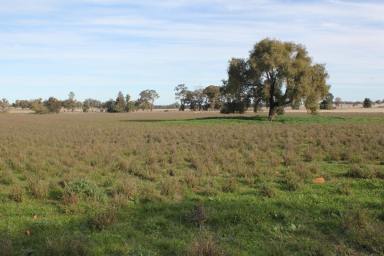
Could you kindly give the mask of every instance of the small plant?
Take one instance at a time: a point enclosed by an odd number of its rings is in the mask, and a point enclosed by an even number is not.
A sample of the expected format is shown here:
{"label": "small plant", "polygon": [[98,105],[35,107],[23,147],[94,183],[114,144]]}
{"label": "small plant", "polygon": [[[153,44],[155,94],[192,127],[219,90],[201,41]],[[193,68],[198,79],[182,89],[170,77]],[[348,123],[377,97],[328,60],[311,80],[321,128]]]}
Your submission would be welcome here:
{"label": "small plant", "polygon": [[375,174],[372,170],[372,169],[366,166],[363,166],[353,165],[348,171],[346,174],[347,177],[362,179],[367,179],[372,178],[376,175]]}
{"label": "small plant", "polygon": [[137,196],[138,192],[137,184],[131,179],[127,178],[126,178],[119,182],[115,192],[117,194],[121,194],[125,196],[129,199],[131,200],[135,200]]}
{"label": "small plant", "polygon": [[65,256],[69,255],[78,256],[83,256],[92,255],[90,252],[90,248],[88,239],[82,235],[74,235],[76,236],[70,235],[72,236],[65,236],[52,238],[48,238],[46,242],[44,251],[43,255],[46,256],[54,255],[57,256]]}
{"label": "small plant", "polygon": [[342,195],[346,195],[348,196],[352,194],[352,190],[349,185],[345,184],[342,184],[338,186],[337,189],[337,193],[341,194]]}
{"label": "small plant", "polygon": [[272,198],[273,197],[276,195],[276,190],[271,186],[267,184],[262,184],[260,188],[260,194],[264,197]]}
{"label": "small plant", "polygon": [[346,213],[343,218],[342,226],[345,233],[351,242],[353,242],[354,246],[370,254],[380,255],[384,250],[384,237],[382,234],[384,227],[383,223],[380,223],[376,221],[369,215],[367,211],[359,209],[357,210],[352,210]]}
{"label": "small plant", "polygon": [[97,213],[90,217],[88,221],[88,225],[91,229],[99,231],[103,230],[109,226],[113,225],[117,220],[117,214],[115,209],[111,208]]}
{"label": "small plant", "polygon": [[13,178],[12,174],[9,170],[5,170],[0,172],[0,184],[7,185],[9,185],[13,184]]}
{"label": "small plant", "polygon": [[222,191],[228,193],[232,193],[236,192],[237,188],[238,187],[237,182],[235,178],[227,178],[229,179],[225,179],[224,184],[222,186]]}
{"label": "small plant", "polygon": [[290,171],[288,171],[284,176],[282,182],[285,187],[288,191],[294,191],[300,188],[302,184],[302,181],[299,176],[297,176],[294,172]]}
{"label": "small plant", "polygon": [[10,190],[8,197],[12,200],[16,202],[21,203],[23,200],[24,195],[24,191],[22,187],[19,185],[14,185]]}
{"label": "small plant", "polygon": [[180,194],[180,186],[178,182],[178,181],[173,178],[166,178],[160,185],[160,194],[167,197],[174,198],[179,194]]}
{"label": "small plant", "polygon": [[29,178],[28,181],[28,190],[31,194],[31,195],[37,199],[42,199],[48,196],[48,185],[43,181],[37,178]]}
{"label": "small plant", "polygon": [[189,217],[191,221],[201,228],[202,228],[204,224],[207,220],[207,214],[205,208],[203,204],[199,203],[200,204],[195,205],[193,209],[190,214],[190,217]]}
{"label": "small plant", "polygon": [[187,255],[190,256],[223,256],[225,255],[224,251],[220,248],[215,240],[212,235],[208,234],[207,232],[203,232],[203,234],[199,234],[197,238],[193,241],[192,242],[187,251]]}
{"label": "small plant", "polygon": [[10,235],[5,234],[1,234],[3,235],[0,235],[0,255],[3,256],[11,256],[15,255],[15,253],[13,243],[9,236]]}

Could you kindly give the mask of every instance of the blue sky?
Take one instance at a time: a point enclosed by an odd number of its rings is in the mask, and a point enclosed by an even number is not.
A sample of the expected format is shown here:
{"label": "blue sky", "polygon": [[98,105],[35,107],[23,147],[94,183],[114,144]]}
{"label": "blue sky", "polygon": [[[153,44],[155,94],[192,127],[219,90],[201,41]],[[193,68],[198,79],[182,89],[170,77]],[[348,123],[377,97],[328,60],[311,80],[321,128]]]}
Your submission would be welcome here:
{"label": "blue sky", "polygon": [[64,99],[73,90],[79,100],[89,97],[106,100],[115,96],[119,90],[136,97],[142,89],[156,89],[161,97],[157,103],[164,104],[175,102],[173,88],[180,83],[185,83],[192,89],[212,84],[221,84],[221,80],[225,79],[228,60],[232,57],[246,57],[254,44],[265,37],[298,42],[306,45],[315,62],[325,63],[329,72],[333,94],[347,100],[360,100],[365,97],[384,99],[384,1],[298,0],[146,0],[0,0],[0,98],[5,97],[11,100],[54,96]]}

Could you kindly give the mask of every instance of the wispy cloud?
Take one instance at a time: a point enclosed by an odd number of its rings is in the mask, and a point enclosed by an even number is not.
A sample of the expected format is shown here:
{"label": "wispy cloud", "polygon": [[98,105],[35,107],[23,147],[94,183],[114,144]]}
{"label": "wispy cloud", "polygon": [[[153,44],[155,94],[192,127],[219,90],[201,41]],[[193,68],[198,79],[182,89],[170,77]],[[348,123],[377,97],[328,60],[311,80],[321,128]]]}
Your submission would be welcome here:
{"label": "wispy cloud", "polygon": [[[137,1],[125,0],[36,0],[30,1],[12,0],[0,0],[0,94],[6,92],[6,97],[32,97],[36,95],[19,95],[22,87],[37,88],[35,94],[43,94],[48,90],[41,90],[38,85],[47,86],[52,83],[58,95],[66,95],[68,90],[74,90],[84,96],[94,84],[93,96],[104,98],[113,96],[110,88],[128,90],[134,94],[149,87],[158,89],[162,97],[161,103],[173,101],[172,88],[181,81],[196,86],[220,82],[226,75],[227,60],[233,56],[245,57],[255,42],[265,37],[271,37],[304,43],[316,61],[327,64],[335,95],[356,100],[364,95],[375,98],[379,95],[384,98],[384,14],[384,3],[380,1],[315,0],[311,1],[276,0],[166,0],[162,1],[148,0]],[[354,90],[344,90],[349,85],[353,86]],[[375,90],[365,90],[367,84]],[[32,90],[24,90],[30,94]]]}

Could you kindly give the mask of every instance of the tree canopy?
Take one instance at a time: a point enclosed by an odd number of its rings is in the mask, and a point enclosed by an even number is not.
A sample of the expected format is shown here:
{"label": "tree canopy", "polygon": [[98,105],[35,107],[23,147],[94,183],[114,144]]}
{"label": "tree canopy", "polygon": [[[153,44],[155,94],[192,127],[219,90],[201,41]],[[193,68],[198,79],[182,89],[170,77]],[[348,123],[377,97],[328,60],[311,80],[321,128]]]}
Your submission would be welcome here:
{"label": "tree canopy", "polygon": [[305,47],[299,44],[288,42],[284,42],[267,38],[257,43],[252,50],[248,59],[232,59],[229,64],[228,73],[228,80],[225,81],[223,90],[227,96],[227,105],[232,103],[235,107],[233,111],[241,112],[250,105],[251,101],[255,104],[255,110],[262,100],[269,109],[269,119],[272,120],[277,113],[286,106],[294,104],[297,102],[303,102],[306,108],[312,112],[316,111],[319,105],[320,100],[324,98],[328,93],[329,87],[326,82],[328,75],[324,65],[313,63]]}

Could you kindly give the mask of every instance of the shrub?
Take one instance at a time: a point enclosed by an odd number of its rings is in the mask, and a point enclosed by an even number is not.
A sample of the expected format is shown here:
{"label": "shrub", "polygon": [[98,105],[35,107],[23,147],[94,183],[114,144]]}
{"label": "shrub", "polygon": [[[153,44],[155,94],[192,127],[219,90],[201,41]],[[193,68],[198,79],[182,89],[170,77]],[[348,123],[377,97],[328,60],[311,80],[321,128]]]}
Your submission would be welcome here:
{"label": "shrub", "polygon": [[342,185],[338,185],[337,188],[337,193],[341,194],[342,195],[350,195],[352,194],[352,190],[349,185],[345,184],[340,184]]}
{"label": "shrub", "polygon": [[237,182],[235,178],[227,178],[229,179],[225,179],[224,184],[222,186],[222,191],[228,193],[232,193],[236,192],[238,185],[237,187]]}
{"label": "shrub", "polygon": [[288,191],[294,191],[300,188],[302,184],[302,181],[299,176],[297,176],[294,172],[290,171],[288,171],[284,176],[282,182],[285,187]]}
{"label": "shrub", "polygon": [[51,255],[60,256],[65,256],[69,255],[74,256],[83,256],[92,255],[90,252],[90,248],[88,239],[82,235],[67,235],[69,236],[53,237],[48,238],[45,245],[45,249],[42,255],[51,256]]}
{"label": "shrub", "polygon": [[177,180],[173,178],[166,178],[165,180],[160,183],[160,194],[167,197],[174,198],[178,196],[180,196],[180,186]]}
{"label": "shrub", "polygon": [[375,174],[372,170],[372,169],[366,166],[363,166],[353,165],[348,171],[346,174],[347,177],[363,179],[367,179],[372,178],[376,175]]}
{"label": "shrub", "polygon": [[115,208],[111,208],[106,210],[99,212],[98,212],[89,217],[88,224],[89,227],[94,230],[101,231],[117,222],[117,214]]}
{"label": "shrub", "polygon": [[276,195],[276,190],[271,186],[267,184],[262,184],[260,188],[260,194],[264,197],[272,198],[273,197]]}
{"label": "shrub", "polygon": [[31,194],[31,195],[37,199],[42,199],[48,196],[48,184],[41,180],[37,178],[30,178],[27,180],[28,184],[28,190]]}
{"label": "shrub", "polygon": [[352,210],[346,213],[343,218],[342,225],[344,232],[355,247],[362,251],[367,252],[370,254],[375,254],[380,255],[384,250],[384,236],[381,234],[384,229],[384,225],[376,221],[369,215],[367,211],[358,209],[360,210]]}
{"label": "shrub", "polygon": [[5,170],[0,172],[0,184],[7,185],[9,185],[13,184],[13,178],[12,174],[9,170]]}
{"label": "shrub", "polygon": [[195,205],[190,214],[189,218],[191,221],[193,223],[202,228],[208,217],[204,206],[202,203],[199,203]]}
{"label": "shrub", "polygon": [[23,188],[19,185],[14,185],[10,190],[8,197],[12,200],[19,203],[23,201],[24,193],[24,192]]}
{"label": "shrub", "polygon": [[116,194],[121,194],[127,197],[127,198],[131,200],[135,200],[137,196],[138,192],[137,184],[131,179],[127,178],[124,178],[123,180],[119,182],[115,191],[113,192]]}
{"label": "shrub", "polygon": [[220,248],[212,236],[212,235],[208,234],[204,231],[203,234],[199,234],[197,238],[193,241],[192,242],[187,251],[187,255],[190,256],[223,256],[225,255],[224,251]]}
{"label": "shrub", "polygon": [[373,104],[373,103],[369,98],[365,98],[363,102],[363,107],[366,108],[371,108]]}
{"label": "shrub", "polygon": [[8,234],[2,234],[0,237],[0,255],[3,256],[11,256],[15,255],[15,253],[12,240],[11,239]]}
{"label": "shrub", "polygon": [[86,180],[82,179],[76,181],[70,182],[66,185],[65,186],[65,193],[68,194],[74,194],[78,196],[82,196],[82,197],[99,201],[105,201],[106,199],[106,194],[99,188],[94,184]]}

